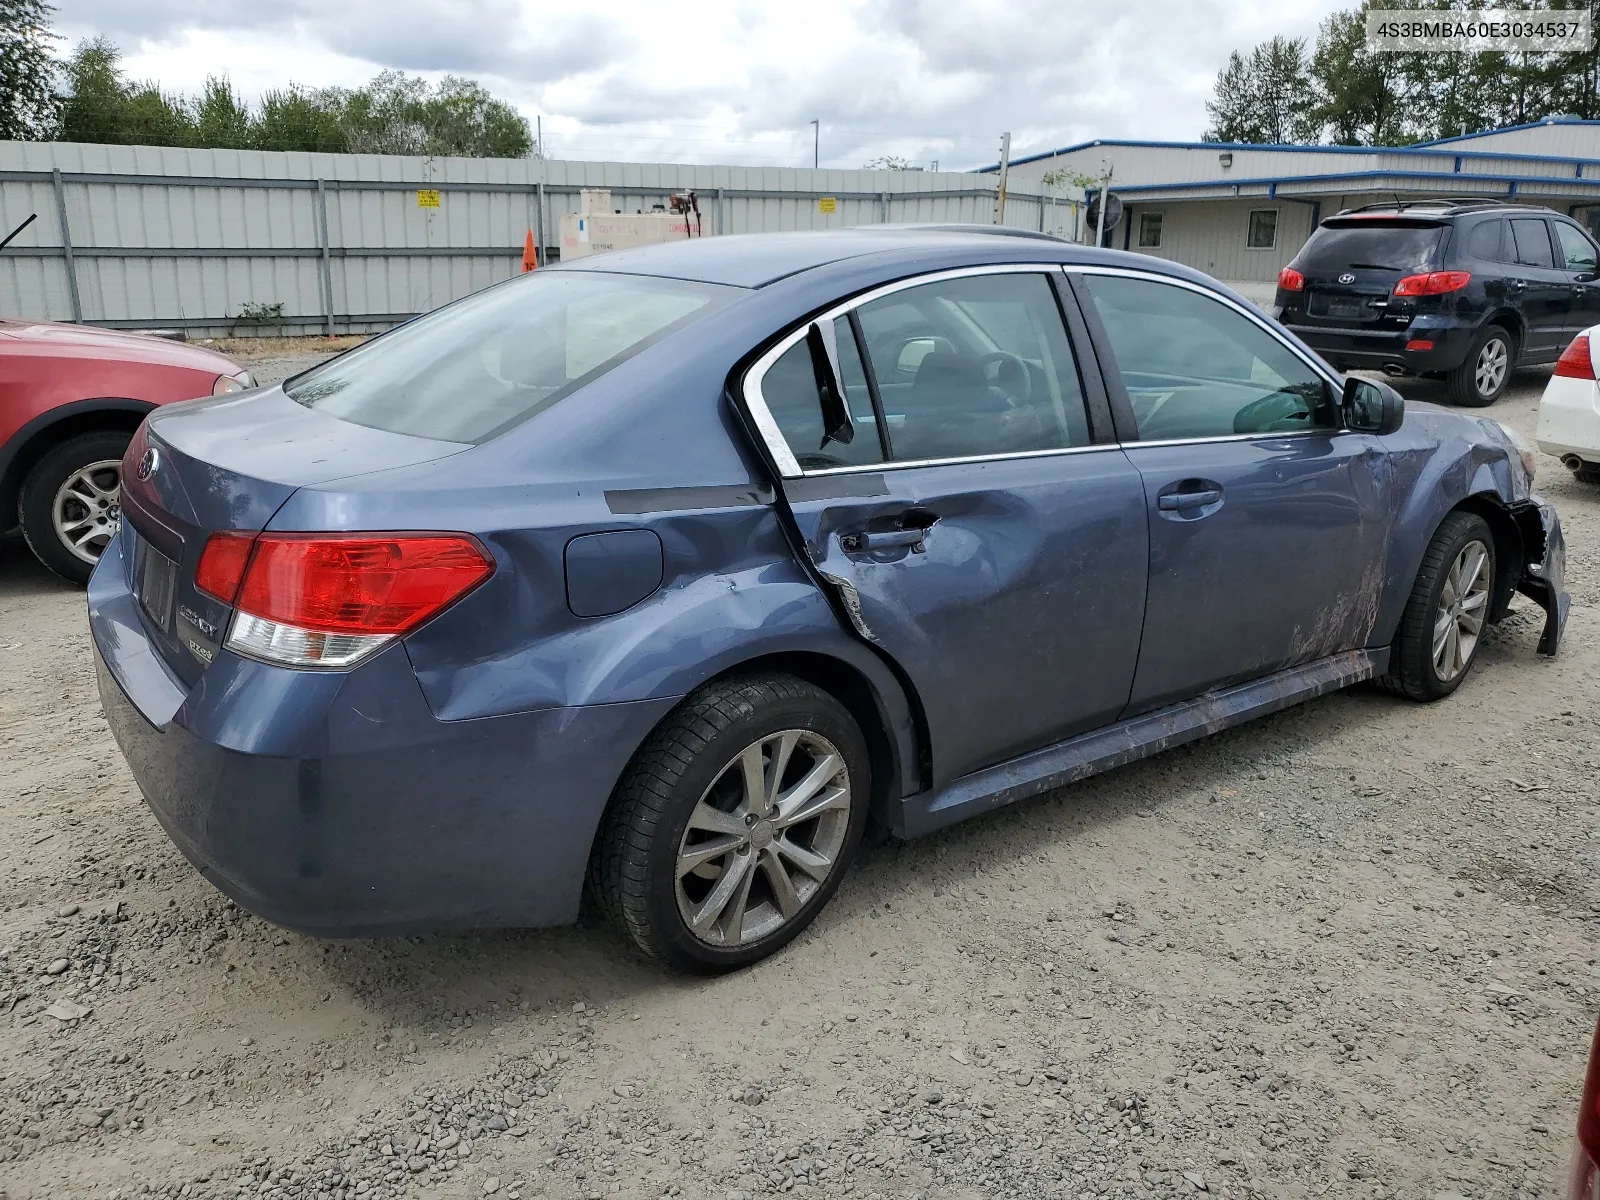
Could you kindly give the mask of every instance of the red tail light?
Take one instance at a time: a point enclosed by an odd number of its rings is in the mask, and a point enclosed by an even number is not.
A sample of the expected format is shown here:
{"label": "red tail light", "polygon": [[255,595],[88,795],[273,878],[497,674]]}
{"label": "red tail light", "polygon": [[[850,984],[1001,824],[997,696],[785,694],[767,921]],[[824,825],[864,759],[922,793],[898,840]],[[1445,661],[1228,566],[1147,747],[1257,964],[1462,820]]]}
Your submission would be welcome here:
{"label": "red tail light", "polygon": [[218,532],[210,536],[203,550],[196,572],[196,588],[230,606],[234,604],[250,553],[258,535],[254,533]]}
{"label": "red tail light", "polygon": [[1553,375],[1563,377],[1592,380],[1596,379],[1588,333],[1583,333],[1576,336],[1563,352],[1557,362]]}
{"label": "red tail light", "polygon": [[1303,291],[1305,284],[1304,275],[1293,267],[1285,266],[1280,272],[1278,279],[1278,287],[1283,290],[1292,291]]}
{"label": "red tail light", "polygon": [[294,666],[348,666],[417,627],[465,595],[493,573],[493,560],[476,539],[464,534],[398,533],[348,535],[268,533],[255,535],[218,533],[209,538],[197,570],[196,587],[235,605],[237,611],[227,641],[229,647],[255,657]]}
{"label": "red tail light", "polygon": [[1441,271],[1404,277],[1396,283],[1393,291],[1394,296],[1423,296],[1444,294],[1461,290],[1467,287],[1472,276],[1468,271]]}

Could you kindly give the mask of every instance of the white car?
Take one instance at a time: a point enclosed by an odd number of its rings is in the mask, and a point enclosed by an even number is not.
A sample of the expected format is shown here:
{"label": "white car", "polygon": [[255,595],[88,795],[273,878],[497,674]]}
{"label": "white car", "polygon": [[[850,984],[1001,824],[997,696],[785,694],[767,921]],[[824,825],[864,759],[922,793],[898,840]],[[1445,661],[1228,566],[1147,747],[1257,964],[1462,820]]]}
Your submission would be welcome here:
{"label": "white car", "polygon": [[1600,350],[1600,326],[1594,326],[1575,337],[1560,357],[1541,400],[1536,437],[1540,450],[1560,458],[1582,483],[1600,483],[1600,383],[1597,378],[1595,353]]}

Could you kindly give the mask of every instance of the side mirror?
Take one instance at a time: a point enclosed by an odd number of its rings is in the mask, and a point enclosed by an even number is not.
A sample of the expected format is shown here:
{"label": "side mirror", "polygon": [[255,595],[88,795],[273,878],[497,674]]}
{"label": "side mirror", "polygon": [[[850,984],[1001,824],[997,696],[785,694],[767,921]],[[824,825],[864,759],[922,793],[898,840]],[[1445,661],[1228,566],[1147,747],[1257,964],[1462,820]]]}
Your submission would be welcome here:
{"label": "side mirror", "polygon": [[1404,399],[1391,387],[1386,384],[1348,375],[1343,386],[1340,407],[1341,421],[1344,427],[1353,431],[1384,435],[1397,431],[1403,424],[1405,408]]}
{"label": "side mirror", "polygon": [[843,387],[834,324],[833,320],[815,321],[808,329],[807,340],[818,390],[823,420],[823,438],[819,450],[832,441],[847,445],[853,441],[855,433]]}

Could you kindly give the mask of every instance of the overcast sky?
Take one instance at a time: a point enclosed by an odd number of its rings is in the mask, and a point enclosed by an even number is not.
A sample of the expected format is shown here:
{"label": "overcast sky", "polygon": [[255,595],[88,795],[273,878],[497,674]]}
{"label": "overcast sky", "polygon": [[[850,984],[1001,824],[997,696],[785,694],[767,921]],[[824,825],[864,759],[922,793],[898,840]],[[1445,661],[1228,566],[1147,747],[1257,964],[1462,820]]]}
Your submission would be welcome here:
{"label": "overcast sky", "polygon": [[596,160],[677,161],[810,166],[813,117],[821,121],[821,164],[850,168],[887,153],[950,170],[994,162],[1002,130],[1011,130],[1017,156],[1100,136],[1195,140],[1206,126],[1204,103],[1228,52],[1279,33],[1312,37],[1321,18],[1341,5],[1325,0],[1287,0],[1270,8],[1220,0],[793,0],[763,3],[505,0],[58,0],[57,27],[70,43],[103,33],[123,48],[130,73],[174,90],[197,91],[208,74],[226,74],[248,99],[290,80],[312,86],[360,84],[383,68],[473,76],[543,126],[550,156]]}

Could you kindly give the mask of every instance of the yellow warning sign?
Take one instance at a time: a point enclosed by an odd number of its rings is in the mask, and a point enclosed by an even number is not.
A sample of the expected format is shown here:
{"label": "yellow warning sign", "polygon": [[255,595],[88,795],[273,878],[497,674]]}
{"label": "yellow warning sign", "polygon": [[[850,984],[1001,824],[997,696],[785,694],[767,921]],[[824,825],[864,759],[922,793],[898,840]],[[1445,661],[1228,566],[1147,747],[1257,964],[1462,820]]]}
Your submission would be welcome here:
{"label": "yellow warning sign", "polygon": [[829,196],[819,197],[818,204],[819,212],[826,214],[836,213],[838,204],[837,198]]}
{"label": "yellow warning sign", "polygon": [[435,189],[424,189],[417,192],[417,203],[420,208],[440,208],[440,192]]}

